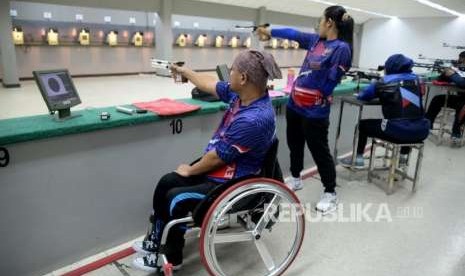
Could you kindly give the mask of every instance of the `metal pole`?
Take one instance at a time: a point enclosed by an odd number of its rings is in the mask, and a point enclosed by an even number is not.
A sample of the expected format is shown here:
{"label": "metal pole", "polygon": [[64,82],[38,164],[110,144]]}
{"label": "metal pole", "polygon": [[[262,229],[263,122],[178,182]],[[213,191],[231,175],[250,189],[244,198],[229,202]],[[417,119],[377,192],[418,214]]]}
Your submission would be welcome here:
{"label": "metal pole", "polygon": [[341,131],[342,118],[344,106],[345,102],[343,98],[341,100],[341,104],[340,108],[338,124],[337,129],[335,142],[334,151],[333,157],[335,165],[339,164],[338,163],[337,157],[338,155],[338,145],[340,137]]}
{"label": "metal pole", "polygon": [[360,105],[359,107],[358,122],[356,126],[355,127],[353,142],[353,146],[352,163],[352,168],[351,166],[352,170],[355,164],[355,163],[357,152],[358,143],[359,139],[359,129],[360,121],[362,120],[363,106],[364,105]]}

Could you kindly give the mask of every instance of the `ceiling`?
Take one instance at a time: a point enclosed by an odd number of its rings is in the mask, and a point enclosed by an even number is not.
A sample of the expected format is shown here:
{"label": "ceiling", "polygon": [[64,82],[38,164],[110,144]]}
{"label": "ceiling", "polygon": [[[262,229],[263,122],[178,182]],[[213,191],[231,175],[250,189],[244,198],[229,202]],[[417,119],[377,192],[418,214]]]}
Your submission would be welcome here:
{"label": "ceiling", "polygon": [[[454,15],[435,9],[412,0],[328,0],[326,1],[352,7],[402,18],[423,17],[446,17]],[[194,0],[197,1],[210,2],[214,3],[253,8],[258,8],[264,6],[268,10],[307,16],[316,17],[321,16],[322,12],[328,5],[320,3],[313,2],[309,0],[289,0],[285,1],[281,0]],[[459,12],[465,14],[465,0],[431,0],[436,3]],[[356,23],[362,23],[372,18],[379,18],[379,16],[352,10],[348,12],[355,18]]]}

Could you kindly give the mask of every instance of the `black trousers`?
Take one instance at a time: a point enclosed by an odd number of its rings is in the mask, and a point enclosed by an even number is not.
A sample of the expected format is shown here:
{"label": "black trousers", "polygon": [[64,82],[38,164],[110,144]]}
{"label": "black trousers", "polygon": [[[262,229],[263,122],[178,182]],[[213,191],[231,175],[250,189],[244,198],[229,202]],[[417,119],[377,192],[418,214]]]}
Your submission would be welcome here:
{"label": "black trousers", "polygon": [[[447,107],[452,108],[456,110],[455,120],[454,121],[452,130],[453,134],[459,135],[461,132],[460,128],[465,122],[464,118],[460,118],[460,112],[465,105],[465,95],[450,95],[448,99]],[[431,121],[431,127],[433,127],[433,124],[442,107],[444,107],[446,95],[438,95],[433,98],[429,106],[425,117]]]}
{"label": "black trousers", "polygon": [[[359,130],[359,138],[357,150],[357,154],[363,154],[367,143],[368,137],[373,137],[382,139],[389,142],[398,143],[416,143],[421,141],[415,140],[401,140],[395,137],[389,135],[384,132],[381,127],[382,121],[381,119],[366,119],[360,121]],[[402,147],[400,152],[403,154],[407,154],[411,151],[409,147]]]}
{"label": "black trousers", "polygon": [[[165,175],[160,179],[155,189],[153,197],[153,207],[154,213],[152,223],[156,224],[156,220],[162,220],[162,229],[171,220],[182,218],[187,216],[189,212],[193,211],[206,194],[210,191],[217,185],[222,185],[209,182],[204,176],[183,177],[176,173],[172,172]],[[178,263],[182,262],[182,251],[185,243],[184,236],[187,227],[181,225],[173,227],[169,233],[166,246],[167,251],[166,253],[169,260],[174,263]]]}
{"label": "black trousers", "polygon": [[303,169],[305,142],[310,151],[318,169],[323,184],[325,188],[325,192],[334,192],[336,185],[336,174],[334,162],[329,150],[328,137],[329,119],[309,119],[288,108],[286,112],[287,128],[287,142],[290,152],[290,158],[291,164],[290,169],[293,177],[299,177],[300,173]]}

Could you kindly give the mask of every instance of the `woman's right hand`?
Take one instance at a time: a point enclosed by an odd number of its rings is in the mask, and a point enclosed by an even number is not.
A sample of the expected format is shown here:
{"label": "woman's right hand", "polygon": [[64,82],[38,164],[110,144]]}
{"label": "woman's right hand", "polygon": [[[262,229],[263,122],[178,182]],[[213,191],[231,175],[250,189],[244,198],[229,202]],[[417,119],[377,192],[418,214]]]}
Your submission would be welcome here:
{"label": "woman's right hand", "polygon": [[267,41],[271,39],[271,32],[269,28],[263,27],[261,26],[257,28],[256,32],[258,36],[260,41]]}
{"label": "woman's right hand", "polygon": [[185,69],[186,68],[173,64],[170,67],[170,69],[172,73],[173,77],[174,76],[177,74],[183,74]]}
{"label": "woman's right hand", "polygon": [[443,72],[445,76],[449,77],[455,74],[456,72],[454,69],[450,68],[445,68]]}
{"label": "woman's right hand", "polygon": [[185,74],[187,70],[187,68],[182,66],[179,66],[175,64],[172,64],[170,67],[171,74],[173,79],[177,82],[181,82],[180,76],[183,76],[185,79]]}

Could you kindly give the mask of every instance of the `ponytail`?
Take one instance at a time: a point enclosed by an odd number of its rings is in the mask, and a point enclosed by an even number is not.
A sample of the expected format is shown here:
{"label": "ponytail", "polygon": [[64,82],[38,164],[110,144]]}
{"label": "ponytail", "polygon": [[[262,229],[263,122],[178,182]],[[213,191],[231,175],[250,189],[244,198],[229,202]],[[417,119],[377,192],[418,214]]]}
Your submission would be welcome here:
{"label": "ponytail", "polygon": [[353,18],[349,15],[344,7],[340,6],[330,6],[325,10],[324,15],[326,18],[326,20],[330,19],[335,22],[338,33],[338,39],[339,39],[349,44],[352,54],[353,52],[353,40],[354,26],[354,22]]}

